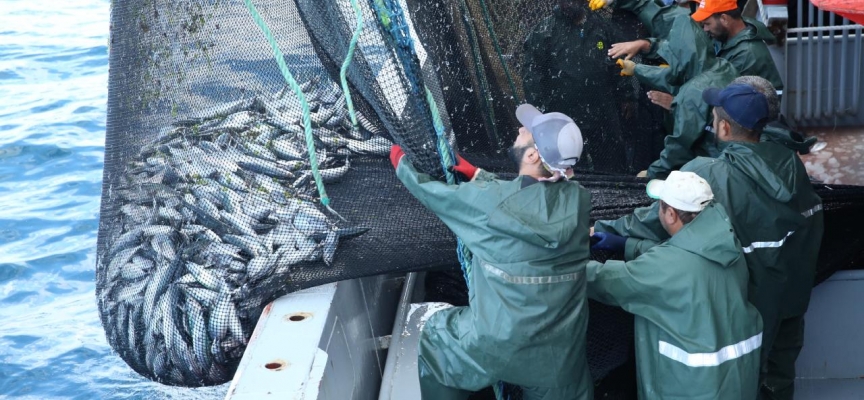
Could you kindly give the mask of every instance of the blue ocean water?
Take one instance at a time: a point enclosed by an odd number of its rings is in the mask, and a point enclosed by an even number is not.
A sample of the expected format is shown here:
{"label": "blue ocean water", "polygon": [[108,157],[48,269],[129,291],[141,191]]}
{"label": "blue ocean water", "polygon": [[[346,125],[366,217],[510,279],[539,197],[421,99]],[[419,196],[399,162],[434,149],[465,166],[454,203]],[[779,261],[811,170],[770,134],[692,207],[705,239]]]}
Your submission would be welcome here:
{"label": "blue ocean water", "polygon": [[44,2],[17,0],[4,0],[0,20],[0,398],[45,399],[101,399],[222,398],[228,386],[198,389],[173,388],[154,383],[136,374],[108,346],[98,314],[95,295],[95,256],[104,152],[108,68],[110,0],[71,0]]}

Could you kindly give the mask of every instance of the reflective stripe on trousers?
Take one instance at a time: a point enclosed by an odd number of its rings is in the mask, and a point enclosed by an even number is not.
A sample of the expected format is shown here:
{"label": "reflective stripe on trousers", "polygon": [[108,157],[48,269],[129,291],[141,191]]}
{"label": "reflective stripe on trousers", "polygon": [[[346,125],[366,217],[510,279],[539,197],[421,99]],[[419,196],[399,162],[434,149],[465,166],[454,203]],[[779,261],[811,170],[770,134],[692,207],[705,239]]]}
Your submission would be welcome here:
{"label": "reflective stripe on trousers", "polygon": [[761,347],[762,341],[762,332],[752,337],[737,343],[722,348],[716,352],[710,353],[689,353],[678,347],[669,343],[663,341],[659,341],[659,353],[669,358],[682,363],[690,367],[706,367],[717,366],[725,362],[739,358]]}
{"label": "reflective stripe on trousers", "polygon": [[[794,234],[794,231],[790,231],[782,239],[778,241],[756,242],[751,243],[750,246],[743,247],[742,249],[744,253],[752,253],[755,249],[762,248],[777,248],[782,246],[785,242],[787,238]],[[822,204],[819,204],[801,214],[806,218],[808,218],[823,210]]]}

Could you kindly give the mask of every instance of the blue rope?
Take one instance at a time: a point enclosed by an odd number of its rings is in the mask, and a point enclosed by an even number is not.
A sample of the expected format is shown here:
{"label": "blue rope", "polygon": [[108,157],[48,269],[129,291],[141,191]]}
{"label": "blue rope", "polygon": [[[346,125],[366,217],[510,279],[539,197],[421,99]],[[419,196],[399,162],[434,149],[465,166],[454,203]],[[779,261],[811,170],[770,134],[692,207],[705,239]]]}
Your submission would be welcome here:
{"label": "blue rope", "polygon": [[[408,79],[412,92],[419,94],[420,90],[417,57],[410,31],[401,7],[395,0],[371,0],[374,8],[384,29],[388,31],[395,44],[397,55],[403,65],[403,69]],[[424,84],[423,89],[433,124],[436,140],[437,149],[441,159],[442,168],[448,184],[457,184],[457,177],[448,168],[455,165],[455,153],[449,144],[445,135],[446,131],[438,107],[431,92]],[[461,239],[457,237],[457,254],[467,286],[471,291],[471,284],[470,280],[472,255]]]}
{"label": "blue rope", "polygon": [[250,0],[244,0],[248,10],[254,21],[262,31],[269,43],[275,56],[275,59],[284,78],[297,96],[302,106],[303,121],[306,143],[310,161],[311,170],[316,183],[317,189],[323,205],[328,207],[330,201],[327,195],[319,169],[317,157],[315,150],[314,137],[312,133],[310,111],[309,105],[304,94],[285,63],[285,59],[284,55],[279,48],[273,35],[257,10]]}
{"label": "blue rope", "polygon": [[384,28],[389,34],[394,43],[394,47],[407,78],[412,95],[420,95],[421,92],[419,84],[420,80],[415,65],[416,53],[407,22],[400,5],[394,0],[372,0],[372,4]]}
{"label": "blue rope", "polygon": [[[437,145],[445,175],[448,184],[455,184],[457,179],[456,174],[452,173],[448,167],[455,166],[455,158],[453,149],[449,144],[445,135],[445,128],[441,119],[434,97],[427,87],[424,86],[426,94],[426,100],[429,105],[437,138]],[[464,244],[461,238],[457,237],[457,255],[463,274],[466,284],[471,290],[470,277],[472,266],[472,255],[470,251]]]}
{"label": "blue rope", "polygon": [[356,22],[357,26],[350,42],[346,58],[342,65],[340,73],[340,78],[343,92],[345,96],[349,115],[352,123],[352,128],[355,132],[359,129],[356,114],[354,108],[353,101],[351,97],[346,76],[347,74],[348,68],[352,60],[360,36],[364,27],[364,19],[359,5],[357,0],[351,0],[351,3],[356,16]]}

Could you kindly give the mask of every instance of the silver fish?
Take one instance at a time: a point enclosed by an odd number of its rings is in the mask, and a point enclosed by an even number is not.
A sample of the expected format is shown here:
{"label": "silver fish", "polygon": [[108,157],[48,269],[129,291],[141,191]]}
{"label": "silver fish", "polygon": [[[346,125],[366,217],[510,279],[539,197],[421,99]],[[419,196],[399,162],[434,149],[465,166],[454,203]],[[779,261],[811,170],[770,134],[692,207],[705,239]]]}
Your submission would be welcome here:
{"label": "silver fish", "polygon": [[220,211],[220,215],[225,222],[242,234],[248,236],[257,236],[257,234],[252,227],[255,221],[249,217],[235,213],[230,213],[224,210]]}
{"label": "silver fish", "polygon": [[141,246],[134,247],[122,250],[116,253],[111,260],[107,268],[108,276],[108,281],[114,281],[117,277],[122,271],[124,265],[128,263],[140,248]]}
{"label": "silver fish", "polygon": [[276,178],[283,179],[290,179],[294,177],[294,175],[291,171],[284,169],[278,164],[275,162],[269,161],[262,159],[257,159],[253,157],[247,157],[237,161],[238,165],[249,170]]}
{"label": "silver fish", "polygon": [[307,152],[305,148],[297,144],[295,141],[288,138],[279,138],[272,141],[271,146],[272,149],[277,156],[283,159],[294,160],[305,160]]}
{"label": "silver fish", "polygon": [[154,235],[150,242],[152,248],[162,257],[166,260],[171,261],[175,260],[176,256],[175,247],[171,237],[168,235],[161,234],[157,235]]}
{"label": "silver fish", "polygon": [[251,236],[224,235],[223,239],[227,242],[241,248],[253,257],[257,257],[269,253],[266,247],[261,244],[259,240]]}
{"label": "silver fish", "polygon": [[[211,344],[207,332],[207,327],[203,308],[200,303],[193,298],[186,301],[186,310],[188,330],[192,339],[195,362],[202,368],[206,368],[210,363],[209,348]],[[202,374],[198,376],[203,376],[203,372]]]}
{"label": "silver fish", "polygon": [[172,234],[175,229],[170,226],[164,225],[150,225],[152,226],[141,227],[141,231],[144,237],[150,237],[160,235],[168,235]]}
{"label": "silver fish", "polygon": [[243,99],[229,103],[214,106],[191,115],[188,118],[179,120],[174,122],[173,125],[178,126],[189,126],[201,123],[203,121],[217,118],[221,118],[240,111],[249,109],[255,101],[254,97],[247,99]]}
{"label": "silver fish", "polygon": [[202,286],[210,290],[218,292],[221,291],[222,285],[221,279],[214,273],[203,266],[189,261],[185,263],[186,268],[196,279]]}
{"label": "silver fish", "polygon": [[120,267],[120,275],[124,280],[128,280],[130,281],[140,279],[146,275],[146,271],[137,264],[130,262],[125,264]]}
{"label": "silver fish", "polygon": [[330,231],[327,235],[325,239],[321,244],[323,255],[323,259],[326,265],[331,266],[335,256],[335,252],[338,244],[339,235],[334,231]]}
{"label": "silver fish", "polygon": [[348,149],[358,154],[363,154],[383,156],[388,156],[393,143],[387,139],[379,136],[375,136],[366,141],[357,141],[346,139]]}
{"label": "silver fish", "polygon": [[205,288],[199,288],[187,286],[182,288],[185,293],[196,300],[202,305],[206,308],[211,308],[216,302],[219,296],[219,293],[213,291]]}
{"label": "silver fish", "polygon": [[272,161],[276,161],[277,159],[276,155],[272,151],[265,147],[256,143],[250,142],[244,142],[240,147],[246,154],[255,157],[265,160]]}
{"label": "silver fish", "polygon": [[247,266],[247,278],[252,282],[256,282],[271,272],[275,265],[275,261],[269,256],[260,256],[251,260]]}
{"label": "silver fish", "polygon": [[346,159],[345,163],[342,167],[327,169],[319,170],[323,181],[326,183],[334,182],[339,180],[346,175],[350,167],[350,162]]}

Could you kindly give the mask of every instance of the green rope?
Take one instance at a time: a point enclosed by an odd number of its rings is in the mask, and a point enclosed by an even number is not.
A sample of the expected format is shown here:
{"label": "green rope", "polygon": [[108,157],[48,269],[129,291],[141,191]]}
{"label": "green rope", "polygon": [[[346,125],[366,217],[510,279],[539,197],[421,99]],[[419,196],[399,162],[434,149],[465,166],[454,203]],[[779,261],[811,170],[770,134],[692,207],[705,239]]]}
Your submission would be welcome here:
{"label": "green rope", "polygon": [[359,129],[357,119],[349,89],[346,75],[362,31],[364,27],[364,19],[359,5],[357,0],[353,0],[351,1],[356,17],[356,22],[357,26],[350,42],[346,58],[341,67],[340,76],[343,92],[345,96],[348,110],[352,124],[352,128],[355,132]]}
{"label": "green rope", "polygon": [[[441,156],[441,160],[445,175],[448,184],[456,184],[456,175],[448,168],[455,165],[455,161],[452,150],[444,134],[445,128],[438,109],[437,104],[430,90],[424,86],[428,106],[429,105],[433,123],[437,139],[437,147],[438,151]],[[472,267],[472,254],[459,237],[457,237],[457,256],[463,271],[464,278],[469,289],[471,288],[471,283],[470,279]]]}
{"label": "green rope", "polygon": [[391,27],[391,19],[388,11],[386,6],[382,0],[375,0],[374,2],[376,10],[378,11],[379,19],[381,23],[385,30],[389,31]]}
{"label": "green rope", "polygon": [[279,48],[273,35],[257,10],[250,0],[244,0],[250,14],[267,39],[274,53],[276,61],[283,76],[288,84],[296,94],[302,106],[303,122],[307,149],[309,156],[312,173],[316,183],[321,202],[324,206],[328,206],[330,202],[325,190],[318,166],[318,163],[312,131],[309,105],[304,94],[285,63],[285,59],[284,55]]}
{"label": "green rope", "polygon": [[521,99],[520,99],[510,72],[508,66],[503,57],[503,53],[497,36],[492,25],[490,16],[485,0],[480,0],[480,2],[483,12],[485,23],[491,39],[493,43],[500,62],[507,78],[513,96],[517,101],[517,103],[522,103]]}
{"label": "green rope", "polygon": [[428,88],[424,86],[428,106],[429,105],[432,118],[433,126],[435,130],[437,139],[437,148],[442,160],[442,165],[447,182],[452,185],[456,183],[455,176],[448,168],[455,165],[455,161],[452,152],[445,136],[444,135],[445,128],[437,107],[437,105],[431,92]]}

